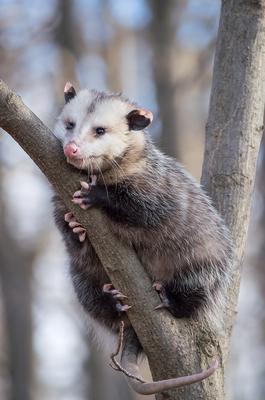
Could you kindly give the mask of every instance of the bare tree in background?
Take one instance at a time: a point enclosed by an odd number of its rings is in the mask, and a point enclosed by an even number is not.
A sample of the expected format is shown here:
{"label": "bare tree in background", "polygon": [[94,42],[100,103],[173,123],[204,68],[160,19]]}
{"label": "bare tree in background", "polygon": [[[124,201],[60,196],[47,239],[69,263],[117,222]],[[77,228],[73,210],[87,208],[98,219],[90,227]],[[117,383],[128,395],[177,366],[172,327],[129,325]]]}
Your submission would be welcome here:
{"label": "bare tree in background", "polygon": [[165,2],[148,0],[148,2],[152,15],[149,31],[151,43],[153,51],[153,57],[152,62],[157,101],[158,102],[161,124],[161,135],[159,145],[162,150],[169,155],[180,159],[179,145],[178,112],[176,97],[176,75],[175,71],[176,65],[176,34],[182,11],[186,4],[186,0],[182,0],[178,2],[174,0],[169,0]]}
{"label": "bare tree in background", "polygon": [[[118,92],[122,91],[121,66],[121,55],[122,49],[124,45],[124,30],[113,18],[111,14],[111,6],[109,0],[100,0],[101,7],[102,27],[104,37],[102,39],[102,47],[101,52],[106,65],[106,76],[107,86],[111,91]],[[106,30],[110,29],[112,33],[106,41]]]}
{"label": "bare tree in background", "polygon": [[[260,162],[257,180],[258,204],[260,207],[260,211],[259,218],[257,223],[258,235],[258,251],[254,259],[254,267],[256,271],[255,279],[260,290],[261,295],[263,300],[263,306],[265,303],[265,184],[264,186],[265,178],[265,136],[263,132],[263,137],[261,146],[260,157]],[[257,392],[261,395],[261,399],[265,392],[265,366],[263,366],[263,370],[259,379],[260,381],[260,387],[257,388]],[[263,312],[260,316],[260,320],[259,322],[262,335],[261,340],[264,346],[265,343],[265,315]]]}
{"label": "bare tree in background", "polygon": [[57,0],[57,9],[56,13],[59,17],[54,33],[54,41],[58,46],[60,54],[60,64],[58,70],[59,73],[56,79],[58,91],[63,87],[66,81],[76,81],[76,62],[80,57],[84,50],[84,42],[83,40],[80,26],[76,22],[74,15],[74,3],[70,0]]}
{"label": "bare tree in background", "polygon": [[[216,40],[215,34],[203,49],[188,49],[179,41],[178,34],[180,29],[187,17],[185,14],[188,4],[187,0],[161,2],[149,0],[149,5],[152,16],[151,21],[149,25],[148,34],[153,52],[152,65],[157,102],[158,102],[161,127],[161,135],[158,143],[160,148],[166,153],[174,157],[183,162],[185,158],[187,151],[186,145],[192,140],[197,152],[196,157],[198,157],[198,146],[200,147],[201,138],[197,136],[194,142],[195,136],[200,130],[197,125],[192,127],[193,137],[186,136],[190,127],[195,120],[194,111],[196,116],[196,109],[192,111],[192,115],[185,116],[185,110],[187,102],[191,103],[190,109],[193,109],[192,105],[196,107],[195,101],[197,92],[201,93],[203,89],[203,85],[207,87],[207,93],[210,87],[211,74],[208,70],[212,70],[211,63]],[[199,22],[206,28],[209,19],[203,19]]]}
{"label": "bare tree in background", "polygon": [[35,253],[21,247],[18,242],[11,233],[10,228],[5,219],[5,199],[4,192],[2,189],[2,172],[0,168],[0,183],[1,189],[0,194],[0,218],[1,222],[0,235],[0,276],[4,306],[8,349],[8,359],[10,383],[9,388],[9,395],[11,400],[29,400],[31,396],[32,366],[32,315],[31,311],[32,297],[31,285],[32,267]]}

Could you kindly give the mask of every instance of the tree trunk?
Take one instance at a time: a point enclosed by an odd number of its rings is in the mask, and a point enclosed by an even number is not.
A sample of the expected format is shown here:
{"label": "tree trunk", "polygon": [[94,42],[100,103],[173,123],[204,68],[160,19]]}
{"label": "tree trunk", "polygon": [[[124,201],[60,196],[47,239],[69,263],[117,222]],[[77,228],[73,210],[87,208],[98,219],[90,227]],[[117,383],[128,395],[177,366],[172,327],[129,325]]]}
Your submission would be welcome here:
{"label": "tree trunk", "polygon": [[89,233],[90,239],[113,284],[128,296],[128,302],[134,306],[128,311],[128,315],[147,355],[154,380],[188,374],[199,370],[207,365],[211,359],[218,358],[221,366],[212,377],[200,383],[175,390],[157,396],[157,399],[168,398],[182,400],[200,399],[209,400],[224,400],[223,371],[239,285],[240,267],[247,231],[252,190],[259,144],[262,132],[262,121],[264,105],[263,89],[265,69],[265,30],[264,24],[265,7],[263,2],[247,0],[234,2],[223,1],[215,62],[213,85],[208,125],[204,167],[202,181],[230,228],[234,239],[236,253],[234,282],[227,298],[227,303],[231,311],[227,312],[226,324],[227,330],[221,339],[197,323],[189,321],[177,320],[168,314],[154,312],[154,308],[159,302],[158,296],[152,289],[150,280],[133,251],[120,243],[106,228],[105,218],[96,208],[85,212],[74,205],[71,201],[71,195],[79,186],[80,172],[74,171],[65,162],[60,145],[40,121],[27,109],[19,98],[10,92],[3,82],[0,86],[0,124],[23,147],[45,174],[63,199],[68,207]]}
{"label": "tree trunk", "polygon": [[8,350],[8,359],[10,386],[9,396],[11,400],[29,400],[31,396],[32,366],[32,325],[31,302],[31,269],[33,261],[33,255],[21,249],[10,234],[8,228],[4,222],[4,208],[3,199],[1,196],[0,201],[0,218],[1,222],[0,237],[0,276],[3,298],[5,312],[4,313],[6,326]]}
{"label": "tree trunk", "polygon": [[84,47],[84,43],[80,28],[80,27],[76,22],[74,16],[74,3],[70,0],[57,0],[57,15],[59,15],[59,21],[53,33],[54,42],[59,48],[59,54],[60,58],[58,72],[56,78],[57,83],[56,87],[58,95],[61,93],[61,89],[67,81],[76,81],[76,67],[77,61],[83,53]]}
{"label": "tree trunk", "polygon": [[[261,298],[262,305],[259,297],[258,307],[260,308],[265,305],[265,184],[264,186],[265,178],[265,136],[263,132],[263,136],[260,154],[260,161],[258,171],[257,183],[256,184],[257,198],[256,203],[258,207],[258,212],[259,217],[254,227],[257,238],[258,246],[258,250],[254,257],[254,261],[249,266],[249,274],[254,277],[254,283],[258,290],[258,293]],[[265,367],[263,362],[257,374],[256,373],[258,386],[259,387],[255,388],[255,394],[257,398],[263,399],[265,391]],[[257,321],[260,334],[260,345],[265,347],[265,317],[262,312],[258,321]]]}
{"label": "tree trunk", "polygon": [[179,143],[178,112],[176,98],[175,60],[176,42],[176,16],[181,13],[183,7],[186,3],[186,0],[181,0],[179,3],[174,0],[168,0],[165,2],[149,0],[149,4],[152,14],[152,18],[149,29],[150,40],[153,51],[152,65],[158,106],[161,124],[161,135],[159,141],[159,147],[167,154],[180,160]]}
{"label": "tree trunk", "polygon": [[242,0],[233,2],[225,0],[222,5],[220,24],[218,36],[209,114],[206,131],[206,142],[202,180],[202,184],[210,195],[216,207],[223,217],[232,234],[235,245],[235,276],[231,285],[227,303],[226,326],[230,335],[237,302],[240,280],[240,268],[243,258],[249,222],[251,199],[253,191],[258,152],[263,130],[263,118],[265,98],[264,94],[265,68],[265,0],[256,1],[252,0]]}

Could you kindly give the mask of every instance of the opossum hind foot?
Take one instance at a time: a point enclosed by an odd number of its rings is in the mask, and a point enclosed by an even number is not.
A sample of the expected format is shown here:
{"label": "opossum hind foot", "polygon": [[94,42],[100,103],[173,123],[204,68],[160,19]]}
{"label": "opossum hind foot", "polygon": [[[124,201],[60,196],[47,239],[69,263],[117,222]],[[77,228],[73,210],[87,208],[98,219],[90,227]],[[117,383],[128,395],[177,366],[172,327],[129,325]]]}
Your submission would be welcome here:
{"label": "opossum hind foot", "polygon": [[108,294],[111,295],[116,302],[116,308],[118,312],[124,312],[129,310],[132,306],[126,304],[122,304],[120,300],[126,299],[128,297],[126,296],[116,289],[114,287],[111,283],[107,283],[109,284],[104,284],[103,288],[103,292]]}

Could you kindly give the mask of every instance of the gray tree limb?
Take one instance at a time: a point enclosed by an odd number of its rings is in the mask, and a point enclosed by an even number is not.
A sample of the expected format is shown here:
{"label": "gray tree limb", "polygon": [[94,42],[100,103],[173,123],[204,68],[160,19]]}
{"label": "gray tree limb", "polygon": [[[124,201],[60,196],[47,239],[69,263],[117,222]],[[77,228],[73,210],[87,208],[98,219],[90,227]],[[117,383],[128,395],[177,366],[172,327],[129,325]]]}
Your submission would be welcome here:
{"label": "gray tree limb", "polygon": [[257,157],[263,132],[263,119],[265,100],[265,1],[244,0],[232,1],[224,0],[222,6],[215,61],[209,115],[206,130],[206,141],[202,179],[202,183],[213,200],[214,204],[223,217],[232,234],[235,245],[235,262],[234,267],[235,273],[227,301],[226,327],[230,335],[234,318],[240,283],[241,267],[248,230],[251,202],[254,185]]}

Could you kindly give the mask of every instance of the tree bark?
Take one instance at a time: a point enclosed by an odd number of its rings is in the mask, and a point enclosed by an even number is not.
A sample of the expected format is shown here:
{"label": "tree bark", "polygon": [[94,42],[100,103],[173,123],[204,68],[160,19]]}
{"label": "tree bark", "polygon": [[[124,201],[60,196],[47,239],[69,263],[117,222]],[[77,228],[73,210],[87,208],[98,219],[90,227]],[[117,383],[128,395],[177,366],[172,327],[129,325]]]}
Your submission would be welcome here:
{"label": "tree bark", "polygon": [[206,366],[212,358],[218,358],[221,366],[213,376],[205,381],[170,392],[169,397],[163,393],[156,398],[220,400],[224,398],[223,371],[239,285],[240,267],[247,231],[252,190],[259,144],[262,132],[262,120],[264,105],[263,91],[265,68],[265,31],[264,23],[265,7],[262,1],[247,0],[234,2],[223,1],[215,62],[213,84],[207,133],[204,168],[202,181],[231,230],[236,250],[235,275],[227,301],[229,308],[226,317],[226,325],[227,329],[222,338],[217,337],[211,331],[197,323],[175,319],[165,312],[154,312],[154,308],[159,302],[158,296],[152,289],[150,280],[133,251],[123,245],[106,230],[105,218],[99,210],[93,209],[86,212],[82,211],[71,202],[71,195],[79,187],[80,173],[66,164],[60,145],[38,118],[29,110],[15,94],[11,93],[4,83],[0,83],[0,124],[27,152],[51,182],[68,207],[87,230],[92,243],[113,284],[128,296],[128,302],[133,305],[128,315],[147,355],[154,380],[163,379],[195,372]]}
{"label": "tree bark", "polygon": [[206,129],[206,143],[202,179],[202,183],[230,229],[235,245],[235,262],[234,266],[235,274],[230,290],[227,303],[226,324],[229,334],[233,323],[239,290],[241,266],[244,253],[250,214],[251,199],[253,191],[258,152],[263,131],[263,118],[265,99],[265,4],[264,0],[257,1],[251,0],[230,1],[226,0],[222,4],[220,24],[217,43],[209,116]]}

